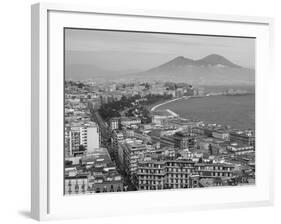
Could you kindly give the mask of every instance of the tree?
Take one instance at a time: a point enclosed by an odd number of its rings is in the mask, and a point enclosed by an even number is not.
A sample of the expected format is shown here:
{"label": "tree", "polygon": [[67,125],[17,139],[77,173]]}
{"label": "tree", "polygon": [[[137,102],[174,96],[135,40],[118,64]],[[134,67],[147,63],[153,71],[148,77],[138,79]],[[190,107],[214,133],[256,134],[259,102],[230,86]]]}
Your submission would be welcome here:
{"label": "tree", "polygon": [[83,145],[79,145],[79,151],[85,151],[86,149]]}

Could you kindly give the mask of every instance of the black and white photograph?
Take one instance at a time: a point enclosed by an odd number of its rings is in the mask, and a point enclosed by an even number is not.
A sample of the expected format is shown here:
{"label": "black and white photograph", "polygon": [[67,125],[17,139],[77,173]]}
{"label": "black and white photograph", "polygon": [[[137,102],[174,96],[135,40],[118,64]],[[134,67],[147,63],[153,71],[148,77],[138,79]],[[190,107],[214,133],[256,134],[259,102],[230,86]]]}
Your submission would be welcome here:
{"label": "black and white photograph", "polygon": [[167,33],[68,28],[64,28],[64,150],[64,184],[64,195],[92,194],[111,192],[143,191],[180,189],[188,191],[192,188],[199,188],[203,191],[212,188],[255,185],[255,67],[256,41],[255,37],[201,35],[189,33]]}
{"label": "black and white photograph", "polygon": [[201,0],[197,1],[175,0],[171,1],[151,0],[62,0],[50,1],[26,0],[1,1],[1,81],[1,131],[2,143],[0,216],[3,224],[31,224],[49,221],[62,224],[127,224],[186,224],[240,224],[281,223],[281,161],[280,139],[281,115],[281,68],[280,64],[281,16],[279,2],[274,0],[246,1]]}

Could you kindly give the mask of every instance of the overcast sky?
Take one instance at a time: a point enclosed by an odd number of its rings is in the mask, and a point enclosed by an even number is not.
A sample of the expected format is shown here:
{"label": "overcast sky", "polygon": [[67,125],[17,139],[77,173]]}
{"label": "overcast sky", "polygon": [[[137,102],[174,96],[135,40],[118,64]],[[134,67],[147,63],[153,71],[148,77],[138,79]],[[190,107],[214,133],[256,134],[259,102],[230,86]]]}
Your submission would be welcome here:
{"label": "overcast sky", "polygon": [[221,37],[169,34],[142,33],[136,32],[99,31],[99,30],[66,29],[65,36],[66,64],[87,64],[97,66],[102,69],[109,70],[145,70],[157,66],[170,60],[178,56],[182,56],[193,59],[199,59],[210,54],[219,54],[225,57],[234,63],[246,67],[254,68],[255,60],[255,40],[248,38]]}

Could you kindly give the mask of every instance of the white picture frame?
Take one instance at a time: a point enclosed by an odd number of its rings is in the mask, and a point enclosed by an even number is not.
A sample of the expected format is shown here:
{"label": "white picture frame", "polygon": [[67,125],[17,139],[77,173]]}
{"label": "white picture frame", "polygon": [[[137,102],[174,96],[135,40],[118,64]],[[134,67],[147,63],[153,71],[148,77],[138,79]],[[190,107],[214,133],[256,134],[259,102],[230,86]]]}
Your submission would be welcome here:
{"label": "white picture frame", "polygon": [[[271,83],[272,68],[273,30],[273,19],[269,18],[195,13],[185,12],[178,12],[98,8],[91,6],[87,6],[41,3],[32,5],[32,129],[31,207],[31,214],[34,219],[41,220],[109,216],[161,212],[175,212],[196,209],[226,208],[271,205],[273,201],[273,148],[270,133],[263,131],[270,127],[271,120],[270,109],[267,105]],[[179,32],[182,25],[188,25],[192,33],[243,36],[248,35],[257,37],[256,68],[256,100],[257,172],[257,182],[255,186],[239,188],[235,187],[227,188],[200,190],[195,189],[189,190],[178,190],[155,192],[129,192],[122,194],[102,194],[95,196],[87,196],[67,197],[63,196],[62,191],[63,176],[62,141],[57,136],[63,136],[62,105],[63,57],[62,45],[63,41],[63,27],[100,28],[118,30],[167,31]],[[182,34],[188,31],[182,29]]]}

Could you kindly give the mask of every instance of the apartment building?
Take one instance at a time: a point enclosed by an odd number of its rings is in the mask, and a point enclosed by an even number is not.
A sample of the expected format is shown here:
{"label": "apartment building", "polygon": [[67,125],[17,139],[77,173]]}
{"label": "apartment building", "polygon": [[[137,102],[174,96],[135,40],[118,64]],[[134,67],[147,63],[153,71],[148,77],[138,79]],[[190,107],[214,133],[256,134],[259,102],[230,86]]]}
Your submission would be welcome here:
{"label": "apartment building", "polygon": [[180,149],[185,149],[194,150],[196,142],[195,136],[196,136],[195,134],[187,132],[183,132],[181,131],[174,134],[174,147]]}
{"label": "apartment building", "polygon": [[120,148],[122,152],[123,156],[123,162],[124,170],[125,174],[129,177],[130,182],[133,183],[135,182],[135,176],[137,172],[138,164],[138,160],[143,157],[144,157],[144,155],[147,150],[147,145],[142,142],[141,140],[132,139],[128,139],[121,143],[120,144]]}
{"label": "apartment building", "polygon": [[234,165],[222,163],[196,163],[194,167],[194,173],[199,175],[202,178],[213,178],[217,177],[226,178],[224,179],[232,178],[234,169]]}
{"label": "apartment building", "polygon": [[140,161],[139,164],[137,173],[138,187],[139,190],[152,190],[167,189],[186,188],[190,188],[199,187],[199,175],[194,174],[194,164],[196,163],[190,160],[181,159],[177,159],[173,160],[169,159],[155,159]]}
{"label": "apartment building", "polygon": [[200,186],[200,179],[205,178],[227,179],[231,179],[233,175],[234,166],[228,164],[208,163],[197,163],[191,160],[182,158],[174,159],[164,158],[163,156],[157,158],[145,159],[139,162],[137,173],[137,186],[138,190],[152,190],[167,189],[190,188],[195,188]]}
{"label": "apartment building", "polygon": [[86,150],[87,153],[92,153],[95,149],[100,147],[100,136],[98,126],[93,122],[75,122],[65,127],[65,151],[67,156],[71,156],[78,152],[82,149]]}

